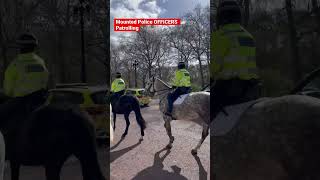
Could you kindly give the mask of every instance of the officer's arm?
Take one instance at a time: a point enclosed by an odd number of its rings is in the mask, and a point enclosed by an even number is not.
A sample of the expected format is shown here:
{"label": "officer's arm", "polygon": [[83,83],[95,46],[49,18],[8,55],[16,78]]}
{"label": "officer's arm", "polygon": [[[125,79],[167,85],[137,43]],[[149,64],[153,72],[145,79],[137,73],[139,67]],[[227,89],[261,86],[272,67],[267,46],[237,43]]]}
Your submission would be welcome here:
{"label": "officer's arm", "polygon": [[17,70],[16,65],[12,63],[13,64],[10,64],[5,72],[4,85],[4,93],[8,96],[12,97],[14,95],[13,93],[16,82],[17,74],[18,73]]}
{"label": "officer's arm", "polygon": [[176,71],[175,74],[174,82],[173,87],[174,88],[178,86],[179,86],[180,80],[181,80],[181,76],[180,71]]}
{"label": "officer's arm", "polygon": [[116,84],[115,81],[113,81],[111,87],[111,92],[114,92],[114,90],[116,87],[115,88]]}

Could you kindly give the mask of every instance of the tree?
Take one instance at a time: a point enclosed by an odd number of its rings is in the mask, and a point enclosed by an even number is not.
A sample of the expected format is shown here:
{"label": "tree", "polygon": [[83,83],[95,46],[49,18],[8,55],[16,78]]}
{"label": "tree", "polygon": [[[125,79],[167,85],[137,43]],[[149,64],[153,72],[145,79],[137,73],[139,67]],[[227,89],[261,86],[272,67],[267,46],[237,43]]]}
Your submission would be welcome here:
{"label": "tree", "polygon": [[[14,1],[0,1],[0,45],[2,64],[2,73],[4,71],[9,63],[8,56],[8,51],[10,47],[14,42],[17,37],[17,35],[24,31],[28,30],[27,24],[30,22],[33,17],[36,10],[45,0],[28,1],[16,0]],[[3,78],[0,78],[0,84],[2,84]],[[0,77],[4,77],[4,74],[3,74]]]}
{"label": "tree", "polygon": [[293,78],[295,81],[299,81],[302,76],[301,68],[301,64],[299,58],[299,53],[298,44],[297,33],[294,20],[292,6],[292,1],[290,0],[286,0],[285,2],[285,6],[287,14],[289,31],[290,40],[291,54],[292,61],[293,65],[294,72],[293,73]]}
{"label": "tree", "polygon": [[316,0],[312,0],[312,11],[315,15],[317,20],[318,26],[317,30],[319,34],[320,32],[320,9],[318,5],[318,1]]}
{"label": "tree", "polygon": [[203,67],[202,56],[205,52],[206,50],[206,46],[205,41],[206,35],[205,35],[209,28],[204,24],[209,21],[206,15],[202,10],[201,6],[197,6],[194,10],[194,12],[186,15],[186,18],[188,25],[186,29],[187,34],[192,34],[192,36],[184,36],[186,41],[191,48],[193,52],[193,56],[197,59],[199,65],[201,78],[201,86],[205,86],[204,72]]}
{"label": "tree", "polygon": [[145,64],[148,70],[148,74],[150,78],[152,74],[156,68],[159,63],[158,63],[164,56],[167,51],[166,45],[165,42],[165,36],[163,36],[162,31],[153,27],[149,28],[150,27],[143,27],[145,28],[141,28],[140,32],[137,33],[134,38],[123,43],[128,45],[131,48],[128,48],[126,53],[131,56],[132,59],[136,59],[139,62]]}

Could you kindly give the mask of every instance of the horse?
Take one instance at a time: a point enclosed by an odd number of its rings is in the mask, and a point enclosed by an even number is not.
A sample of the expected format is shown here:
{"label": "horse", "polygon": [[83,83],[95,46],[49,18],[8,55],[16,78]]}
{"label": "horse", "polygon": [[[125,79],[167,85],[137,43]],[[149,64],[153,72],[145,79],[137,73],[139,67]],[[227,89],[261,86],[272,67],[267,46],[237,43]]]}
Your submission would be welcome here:
{"label": "horse", "polygon": [[1,132],[0,130],[0,180],[3,180],[4,176],[5,160],[5,141],[2,133]]}
{"label": "horse", "polygon": [[[191,154],[195,155],[209,133],[210,117],[210,92],[193,92],[188,95],[185,99],[182,104],[178,105],[174,105],[172,115],[173,119],[177,120],[187,120],[192,121],[202,126],[203,128],[202,132],[202,136],[199,142],[195,148],[191,150]],[[174,138],[171,131],[171,124],[170,122],[172,119],[164,114],[167,109],[167,103],[168,105],[167,96],[172,90],[170,86],[159,78],[153,76],[149,80],[146,85],[147,92],[152,93],[158,96],[160,100],[159,104],[160,110],[163,114],[164,124],[167,134],[169,137],[169,144],[165,147],[171,149],[173,144]]]}
{"label": "horse", "polygon": [[[237,179],[240,180],[251,180],[255,179],[264,180],[299,180],[320,179],[319,171],[320,169],[318,165],[320,158],[319,152],[320,148],[319,140],[320,136],[320,100],[312,97],[299,95],[287,95],[282,97],[268,98],[263,100],[259,100],[245,111],[229,131],[223,134],[217,135],[213,131],[211,134],[211,162],[213,162],[211,171],[216,179],[227,180]],[[216,124],[215,119],[209,128],[213,129]]]}
{"label": "horse", "polygon": [[44,95],[32,94],[28,96],[12,99],[8,98],[0,104],[0,128],[3,133],[6,144],[6,150],[7,158],[10,162],[12,180],[19,180],[20,165],[31,166],[44,166],[47,180],[59,180],[61,168],[66,160],[73,154],[79,160],[82,168],[82,175],[84,180],[105,180],[100,168],[98,161],[94,126],[92,121],[87,113],[81,110],[79,106],[70,104],[58,104],[42,105],[45,100]]}
{"label": "horse", "polygon": [[122,135],[122,138],[126,138],[125,137],[128,133],[128,131],[130,124],[129,116],[132,111],[134,111],[136,116],[136,120],[138,124],[140,127],[140,131],[141,135],[140,140],[143,140],[144,132],[144,131],[146,127],[146,123],[143,117],[142,116],[140,108],[140,104],[137,98],[131,95],[122,95],[119,99],[114,102],[111,102],[112,107],[113,119],[114,124],[113,129],[114,131],[116,127],[116,114],[123,114],[126,122],[126,127],[125,131]]}

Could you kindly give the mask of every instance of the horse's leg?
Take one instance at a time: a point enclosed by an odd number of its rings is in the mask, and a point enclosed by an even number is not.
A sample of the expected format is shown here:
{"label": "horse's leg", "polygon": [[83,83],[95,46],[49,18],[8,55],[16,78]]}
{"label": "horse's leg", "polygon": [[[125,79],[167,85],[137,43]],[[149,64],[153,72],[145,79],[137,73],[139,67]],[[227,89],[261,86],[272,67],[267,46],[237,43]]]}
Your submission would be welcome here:
{"label": "horse's leg", "polygon": [[98,158],[97,150],[93,148],[95,147],[93,146],[87,146],[89,147],[84,147],[84,149],[82,149],[75,153],[76,158],[80,161],[82,172],[83,180],[105,180],[99,165]]}
{"label": "horse's leg", "polygon": [[54,164],[46,165],[45,168],[46,176],[46,180],[60,180],[60,173],[63,163],[56,163],[58,164]]}
{"label": "horse's leg", "polygon": [[19,180],[20,170],[20,164],[15,162],[11,162],[10,160],[11,177],[11,180]]}
{"label": "horse's leg", "polygon": [[194,149],[192,149],[191,153],[194,155],[198,154],[197,153],[197,151],[201,146],[207,136],[208,136],[209,132],[209,127],[206,123],[206,125],[203,125],[203,128],[202,135],[201,139],[198,144]]}
{"label": "horse's leg", "polygon": [[115,131],[116,125],[116,113],[113,113],[113,123],[114,121],[113,127],[114,132]]}
{"label": "horse's leg", "polygon": [[129,115],[129,113],[125,113],[124,115],[126,123],[126,127],[125,131],[122,136],[122,138],[125,138],[126,134],[127,135],[130,124]]}
{"label": "horse's leg", "polygon": [[172,136],[171,129],[171,127],[170,120],[165,120],[164,128],[165,127],[167,132],[167,136],[168,134],[170,141],[169,139],[169,144],[167,146],[168,149],[171,149],[172,148],[172,144],[174,140],[174,136]]}

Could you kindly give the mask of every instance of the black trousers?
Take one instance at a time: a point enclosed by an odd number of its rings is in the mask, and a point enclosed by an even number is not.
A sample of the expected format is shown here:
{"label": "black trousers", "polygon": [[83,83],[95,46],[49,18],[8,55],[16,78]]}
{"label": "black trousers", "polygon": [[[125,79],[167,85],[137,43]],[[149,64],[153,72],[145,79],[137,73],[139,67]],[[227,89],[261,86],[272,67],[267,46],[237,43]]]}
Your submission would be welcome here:
{"label": "black trousers", "polygon": [[191,91],[191,87],[179,87],[177,88],[176,88],[174,92],[170,93],[167,97],[168,101],[168,107],[167,111],[171,113],[172,113],[173,109],[173,104],[175,100],[179,98],[180,95],[186,94],[190,92]]}
{"label": "black trousers", "polygon": [[24,108],[26,111],[31,112],[40,106],[45,103],[46,100],[48,95],[48,91],[44,89],[37,91],[22,97],[9,98],[9,96],[5,102],[1,102],[0,107],[0,116],[3,117],[9,117],[15,113],[19,108]]}
{"label": "black trousers", "polygon": [[248,80],[232,79],[230,80],[219,80],[215,82],[213,86],[211,86],[210,90],[211,94],[210,99],[210,113],[211,119],[212,121],[223,108],[224,107],[229,105],[238,104],[249,101],[257,99],[261,95],[260,90],[260,81],[258,80]]}

